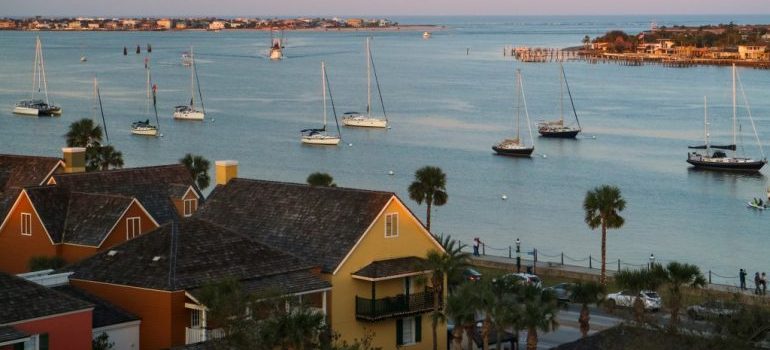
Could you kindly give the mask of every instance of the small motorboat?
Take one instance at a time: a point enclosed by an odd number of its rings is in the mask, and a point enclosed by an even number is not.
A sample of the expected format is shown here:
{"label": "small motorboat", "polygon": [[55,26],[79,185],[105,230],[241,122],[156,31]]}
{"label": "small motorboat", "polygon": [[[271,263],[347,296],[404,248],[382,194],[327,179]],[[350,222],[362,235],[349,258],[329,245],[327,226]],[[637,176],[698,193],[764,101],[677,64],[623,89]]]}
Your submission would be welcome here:
{"label": "small motorboat", "polygon": [[425,31],[422,36],[423,36],[424,39],[430,39],[432,35],[433,34],[427,31]]}

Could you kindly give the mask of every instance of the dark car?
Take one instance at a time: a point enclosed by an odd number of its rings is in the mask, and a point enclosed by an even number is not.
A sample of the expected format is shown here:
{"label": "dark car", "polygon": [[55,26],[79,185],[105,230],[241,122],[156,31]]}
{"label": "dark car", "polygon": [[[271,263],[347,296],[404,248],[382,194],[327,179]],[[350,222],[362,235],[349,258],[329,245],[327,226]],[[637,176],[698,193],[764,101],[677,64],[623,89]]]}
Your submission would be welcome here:
{"label": "dark car", "polygon": [[463,272],[463,276],[465,280],[472,281],[478,281],[481,279],[482,275],[481,273],[472,268],[466,268]]}
{"label": "dark car", "polygon": [[573,301],[572,293],[572,289],[575,284],[573,283],[561,283],[545,288],[545,289],[553,292],[557,299],[561,303],[568,303]]}

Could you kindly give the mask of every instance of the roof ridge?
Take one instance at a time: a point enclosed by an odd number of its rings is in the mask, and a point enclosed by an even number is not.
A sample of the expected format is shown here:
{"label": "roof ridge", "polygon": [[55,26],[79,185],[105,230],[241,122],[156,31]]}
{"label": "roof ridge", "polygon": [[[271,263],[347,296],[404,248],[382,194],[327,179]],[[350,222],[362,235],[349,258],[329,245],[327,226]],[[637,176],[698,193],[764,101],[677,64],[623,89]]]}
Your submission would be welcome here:
{"label": "roof ridge", "polygon": [[91,196],[94,196],[109,197],[133,200],[137,198],[134,196],[128,196],[120,194],[118,194],[110,192],[94,192],[74,191],[69,191],[70,194],[79,194]]}
{"label": "roof ridge", "polygon": [[28,155],[10,154],[6,154],[0,153],[0,157],[4,157],[23,158],[40,158],[51,159],[62,160],[62,159],[58,157],[46,156]]}
{"label": "roof ridge", "polygon": [[56,176],[61,177],[70,177],[82,175],[98,175],[108,173],[114,173],[127,172],[141,170],[146,170],[162,168],[184,167],[184,164],[175,163],[167,164],[146,166],[132,167],[105,170],[101,170],[92,172],[66,173],[55,174]]}
{"label": "roof ridge", "polygon": [[290,185],[300,187],[305,187],[313,189],[324,190],[340,190],[348,192],[356,192],[373,193],[382,194],[395,195],[395,192],[382,190],[363,189],[350,187],[341,187],[335,186],[331,187],[327,186],[311,186],[307,184],[292,182],[281,181],[273,180],[257,179],[243,178],[237,177],[230,180],[231,181],[235,180],[240,181],[253,182],[270,183],[277,184]]}

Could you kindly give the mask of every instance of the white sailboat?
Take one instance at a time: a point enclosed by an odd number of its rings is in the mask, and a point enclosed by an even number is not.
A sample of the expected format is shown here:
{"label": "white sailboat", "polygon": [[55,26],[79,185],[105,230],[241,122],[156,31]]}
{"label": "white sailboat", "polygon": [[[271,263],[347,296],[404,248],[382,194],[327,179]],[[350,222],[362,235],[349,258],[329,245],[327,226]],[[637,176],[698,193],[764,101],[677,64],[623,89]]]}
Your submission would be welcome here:
{"label": "white sailboat", "polygon": [[[40,37],[36,37],[36,47],[35,60],[33,70],[33,82],[31,98],[17,102],[13,110],[14,114],[41,116],[57,116],[61,115],[62,111],[61,107],[55,105],[50,102],[47,87],[47,81],[45,71],[44,62]],[[35,94],[41,92],[41,88],[43,90],[45,99],[35,98]]]}
{"label": "white sailboat", "polygon": [[[175,107],[175,111],[173,115],[174,119],[185,120],[191,120],[200,121],[204,120],[205,114],[205,108],[203,104],[202,93],[200,87],[200,83],[198,79],[194,56],[192,47],[190,48],[191,76],[191,97],[189,105],[181,105]],[[195,103],[196,87],[197,85],[197,90],[201,107],[201,110],[196,109]]]}
{"label": "white sailboat", "polygon": [[131,124],[132,134],[143,136],[159,136],[159,120],[157,110],[157,101],[156,97],[157,89],[156,85],[152,84],[150,67],[149,65],[149,61],[146,57],[145,62],[147,89],[147,99],[148,103],[147,108],[147,112],[149,115],[149,102],[151,97],[156,120],[156,125],[152,125],[149,118],[144,121],[138,121]]}
{"label": "white sailboat", "polygon": [[345,126],[360,127],[387,128],[388,124],[388,120],[386,115],[383,101],[375,68],[375,81],[383,111],[383,119],[372,117],[371,113],[372,99],[372,83],[371,85],[372,70],[374,65],[371,53],[369,37],[366,40],[367,78],[367,98],[366,115],[356,112],[348,112],[344,114],[342,122]]}
{"label": "white sailboat", "polygon": [[323,116],[323,128],[317,129],[305,129],[301,131],[302,135],[301,139],[302,143],[318,145],[338,145],[341,139],[340,134],[339,125],[337,122],[337,135],[331,135],[326,132],[327,122],[327,98],[326,100],[327,90],[329,91],[329,95],[336,123],[337,119],[330,87],[327,77],[325,68],[325,64],[322,60],[321,64],[322,82]]}
{"label": "white sailboat", "polygon": [[103,110],[102,99],[101,101],[100,91],[97,78],[94,76],[93,86],[94,92],[93,90],[94,96],[94,106],[93,115],[92,119],[95,118],[97,111],[97,105],[98,107],[98,111],[101,117],[103,124],[103,128],[106,140],[109,144],[109,138],[108,131],[104,114]]}

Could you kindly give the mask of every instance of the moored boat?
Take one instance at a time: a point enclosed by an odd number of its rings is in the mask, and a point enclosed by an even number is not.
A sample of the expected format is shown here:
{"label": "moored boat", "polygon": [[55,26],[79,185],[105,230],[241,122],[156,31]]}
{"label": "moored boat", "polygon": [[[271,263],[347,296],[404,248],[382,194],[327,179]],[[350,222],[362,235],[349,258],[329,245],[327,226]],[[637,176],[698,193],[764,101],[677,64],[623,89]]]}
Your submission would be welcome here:
{"label": "moored boat", "polygon": [[[61,115],[62,111],[61,107],[55,105],[49,101],[49,96],[47,88],[47,79],[45,73],[45,69],[41,42],[39,35],[36,40],[35,60],[33,70],[33,84],[31,98],[18,101],[14,106],[13,113],[22,115],[41,116],[57,116]],[[39,92],[43,90],[45,98],[41,99],[35,97],[36,92]]]}
{"label": "moored boat", "polygon": [[[191,96],[189,105],[182,105],[176,106],[173,115],[174,119],[183,120],[189,120],[200,121],[205,119],[205,108],[203,105],[202,92],[200,87],[200,83],[198,79],[197,70],[194,57],[193,48],[191,47],[189,52],[191,77]],[[196,109],[195,101],[196,93],[196,85],[201,108],[200,110]]]}
{"label": "moored boat", "polygon": [[[532,134],[531,125],[526,106],[526,102],[523,89],[521,74],[520,70],[516,69],[516,86],[517,94],[515,125],[515,138],[506,139],[492,146],[492,148],[498,155],[518,157],[530,157],[534,150],[534,140]],[[521,112],[522,108],[526,117],[530,139],[533,143],[530,145],[526,145],[522,140],[520,136],[520,126]]]}
{"label": "moored boat", "polygon": [[[370,44],[370,40],[367,36],[366,43],[367,77],[367,99],[366,114],[362,114],[357,112],[348,112],[343,115],[342,121],[345,126],[357,127],[386,128],[388,127],[388,121],[378,80],[371,53]],[[383,112],[383,117],[382,119],[372,116],[371,112],[372,108],[372,84],[371,80],[373,68],[376,86]]]}
{"label": "moored boat", "polygon": [[[538,123],[538,131],[542,137],[555,138],[574,138],[582,131],[575,108],[574,103],[564,70],[563,65],[561,65],[560,84],[560,116],[559,120],[545,121]],[[565,125],[564,112],[564,89],[565,85],[568,94],[577,126],[569,125]]]}
{"label": "moored boat", "polygon": [[[341,139],[339,125],[338,123],[330,88],[326,73],[325,64],[322,60],[321,64],[323,113],[323,128],[314,128],[301,130],[301,142],[305,144],[318,145],[338,145]],[[329,92],[329,97],[334,115],[336,126],[337,124],[337,135],[328,134],[326,130],[327,126],[327,89]]]}

